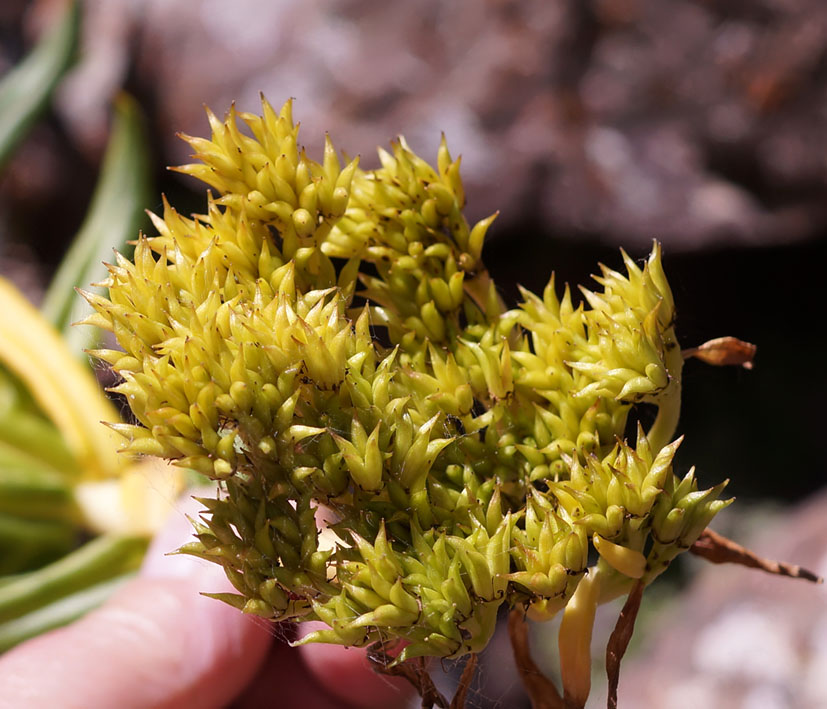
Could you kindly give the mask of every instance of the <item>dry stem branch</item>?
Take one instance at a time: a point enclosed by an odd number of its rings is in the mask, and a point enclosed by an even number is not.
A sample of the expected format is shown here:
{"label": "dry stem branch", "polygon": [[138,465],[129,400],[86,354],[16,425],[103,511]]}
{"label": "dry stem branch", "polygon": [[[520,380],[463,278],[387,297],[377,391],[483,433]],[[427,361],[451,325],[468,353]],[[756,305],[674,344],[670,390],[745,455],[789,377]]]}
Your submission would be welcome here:
{"label": "dry stem branch", "polygon": [[528,638],[528,627],[523,616],[523,611],[519,608],[515,608],[510,612],[508,620],[508,629],[517,668],[531,702],[533,709],[566,709],[563,699],[553,682],[542,673],[531,657]]}
{"label": "dry stem branch", "polygon": [[799,566],[765,559],[733,541],[716,533],[710,529],[706,529],[692,546],[690,552],[715,564],[733,563],[763,570],[771,574],[803,579],[817,583],[823,583],[823,579],[812,572]]}
{"label": "dry stem branch", "polygon": [[739,365],[747,369],[752,369],[755,355],[757,349],[755,345],[733,337],[727,336],[708,341],[695,348],[689,348],[682,351],[684,359],[693,357],[699,359],[708,364],[718,366]]}
{"label": "dry stem branch", "polygon": [[464,709],[466,697],[475,673],[478,662],[478,657],[475,652],[469,655],[462,673],[459,684],[450,705],[449,709]]}
{"label": "dry stem branch", "polygon": [[448,702],[436,688],[425,666],[424,658],[418,658],[393,665],[394,658],[388,653],[384,643],[378,642],[368,648],[367,657],[374,670],[381,674],[403,677],[415,688],[422,700],[421,709],[430,709],[435,705],[443,709],[448,709]]}
{"label": "dry stem branch", "polygon": [[612,709],[617,709],[617,693],[621,660],[627,648],[633,633],[637,615],[640,607],[644,586],[643,581],[638,581],[630,593],[618,619],[617,623],[611,635],[607,646],[606,661],[606,668],[609,684],[607,708]]}

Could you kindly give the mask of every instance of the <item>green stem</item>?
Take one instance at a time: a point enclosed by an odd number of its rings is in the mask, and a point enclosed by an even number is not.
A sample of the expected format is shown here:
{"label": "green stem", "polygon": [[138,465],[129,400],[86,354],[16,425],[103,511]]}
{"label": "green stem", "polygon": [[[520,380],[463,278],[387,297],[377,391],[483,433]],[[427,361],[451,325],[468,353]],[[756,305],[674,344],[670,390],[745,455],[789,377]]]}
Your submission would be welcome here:
{"label": "green stem", "polygon": [[648,562],[649,571],[644,575],[643,580],[646,585],[650,584],[667,569],[670,564],[678,555],[683,550],[674,543],[664,545],[656,541],[650,552],[647,560]]}
{"label": "green stem", "polygon": [[666,352],[665,363],[670,379],[669,383],[657,399],[658,413],[654,423],[648,433],[647,437],[654,454],[670,443],[675,433],[680,415],[681,401],[681,378],[683,363],[683,357],[675,336],[674,328],[670,328],[665,334],[664,341]]}
{"label": "green stem", "polygon": [[25,455],[28,459],[53,468],[62,474],[74,478],[79,477],[80,472],[76,459],[66,446],[63,438],[52,423],[40,415],[24,410],[22,406],[16,406],[0,414],[0,455],[9,454]]}
{"label": "green stem", "polygon": [[14,581],[0,587],[0,623],[19,617],[78,591],[137,568],[143,556],[148,542],[146,538],[110,534],[100,536],[52,564],[27,574]]}
{"label": "green stem", "polygon": [[0,512],[0,575],[20,573],[40,566],[62,556],[70,551],[77,544],[77,530],[73,524],[56,520],[28,519]]}
{"label": "green stem", "polygon": [[0,439],[0,514],[9,515],[23,519],[39,519],[68,522],[74,524],[79,524],[81,519],[80,511],[75,502],[72,490],[67,478],[71,479],[73,474],[67,475],[43,462],[25,451],[17,450]]}
{"label": "green stem", "polygon": [[149,191],[149,174],[146,133],[140,108],[136,100],[127,94],[120,94],[115,100],[111,135],[91,204],[81,227],[51,282],[41,305],[41,312],[61,333],[70,350],[83,358],[83,349],[97,346],[101,336],[96,327],[72,328],[72,323],[87,316],[92,310],[74,291],[75,286],[97,293],[102,292],[102,287],[87,285],[105,278],[107,273],[101,262],[112,260],[112,249],[122,251],[139,230],[145,219],[143,206]]}
{"label": "green stem", "polygon": [[128,573],[109,579],[37,609],[22,616],[0,624],[0,654],[24,641],[52,629],[63,626],[79,618],[105,601],[134,574]]}
{"label": "green stem", "polygon": [[606,563],[604,559],[599,558],[595,567],[601,576],[600,593],[598,603],[602,605],[610,602],[629,593],[637,580],[624,575],[614,569]]}

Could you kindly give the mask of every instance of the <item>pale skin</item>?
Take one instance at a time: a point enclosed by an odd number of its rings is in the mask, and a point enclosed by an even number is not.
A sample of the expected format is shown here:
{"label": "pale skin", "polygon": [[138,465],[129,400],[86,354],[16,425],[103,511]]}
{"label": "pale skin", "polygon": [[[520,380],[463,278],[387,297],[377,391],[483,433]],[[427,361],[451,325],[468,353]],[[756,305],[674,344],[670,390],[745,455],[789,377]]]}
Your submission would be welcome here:
{"label": "pale skin", "polygon": [[106,709],[205,709],[227,707],[238,709],[267,706],[337,709],[404,706],[411,694],[409,686],[374,673],[361,650],[322,645],[293,648],[277,638],[268,622],[243,616],[239,611],[218,601],[198,595],[203,591],[231,591],[220,567],[191,557],[164,555],[192,537],[186,514],[196,515],[198,507],[192,500],[178,504],[167,526],[154,540],[138,577],[126,585],[102,607],[68,627],[39,636],[0,656],[0,709]]}

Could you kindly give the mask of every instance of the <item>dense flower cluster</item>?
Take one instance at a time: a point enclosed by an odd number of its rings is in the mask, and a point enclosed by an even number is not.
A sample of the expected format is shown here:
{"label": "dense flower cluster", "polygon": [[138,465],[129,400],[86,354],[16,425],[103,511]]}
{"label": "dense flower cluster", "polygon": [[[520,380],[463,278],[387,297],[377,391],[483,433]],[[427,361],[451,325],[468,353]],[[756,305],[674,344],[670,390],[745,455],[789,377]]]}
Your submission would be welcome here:
{"label": "dense flower cluster", "polygon": [[[681,480],[672,471],[683,359],[673,329],[675,312],[657,244],[642,268],[623,253],[625,274],[603,267],[596,291],[582,289],[582,304],[550,282],[541,297],[525,291],[517,309],[506,309],[481,262],[483,241],[493,216],[470,227],[461,213],[465,199],[458,168],[442,140],[435,169],[413,153],[402,138],[380,154],[381,167],[365,171],[354,160],[342,167],[328,139],[321,164],[312,161],[299,146],[289,101],[278,113],[263,101],[263,117],[231,111],[224,123],[210,114],[212,139],[188,138],[200,163],[180,168],[216,189],[205,214],[186,219],[168,205],[154,223],[159,235],[139,239],[132,262],[120,256],[110,270],[108,298],[87,295],[96,312],[89,321],[113,331],[123,350],[96,351],[124,379],[118,388],[137,418],[137,425],[116,424],[132,453],[164,456],[220,482],[225,494],[210,501],[188,552],[221,564],[239,593],[216,595],[249,613],[276,620],[321,620],[329,626],[304,639],[358,646],[394,637],[407,640],[399,660],[425,655],[454,657],[483,648],[492,635],[499,606],[524,606],[531,618],[545,619],[565,608],[560,640],[564,674],[581,659],[573,656],[590,636],[594,607],[655,578],[678,553],[691,545],[726,501],[718,499],[724,484],[700,492],[692,471]],[[659,407],[654,425],[627,442],[628,418],[640,402]]]}

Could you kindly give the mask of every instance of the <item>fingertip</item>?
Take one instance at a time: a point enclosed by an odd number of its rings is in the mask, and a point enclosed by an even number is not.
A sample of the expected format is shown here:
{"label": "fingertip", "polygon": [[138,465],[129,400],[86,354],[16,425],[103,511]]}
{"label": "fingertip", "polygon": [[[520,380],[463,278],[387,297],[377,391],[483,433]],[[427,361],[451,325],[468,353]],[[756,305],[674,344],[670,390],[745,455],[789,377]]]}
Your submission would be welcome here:
{"label": "fingertip", "polygon": [[192,529],[184,514],[193,504],[185,501],[152,543],[139,576],[123,586],[107,603],[73,624],[20,645],[0,658],[0,685],[4,689],[0,707],[86,709],[90,707],[151,707],[155,709],[224,707],[250,681],[267,654],[272,640],[265,623],[244,615],[235,608],[201,594],[226,590],[229,584],[220,566],[185,555],[164,555],[192,537]]}
{"label": "fingertip", "polygon": [[[363,648],[348,648],[343,646],[319,643],[300,646],[300,650],[304,663],[308,670],[324,687],[328,692],[340,700],[365,709],[379,709],[390,706],[403,706],[413,694],[413,688],[403,679],[380,674],[373,669]],[[320,623],[301,623],[298,632],[303,636],[324,625]]]}

